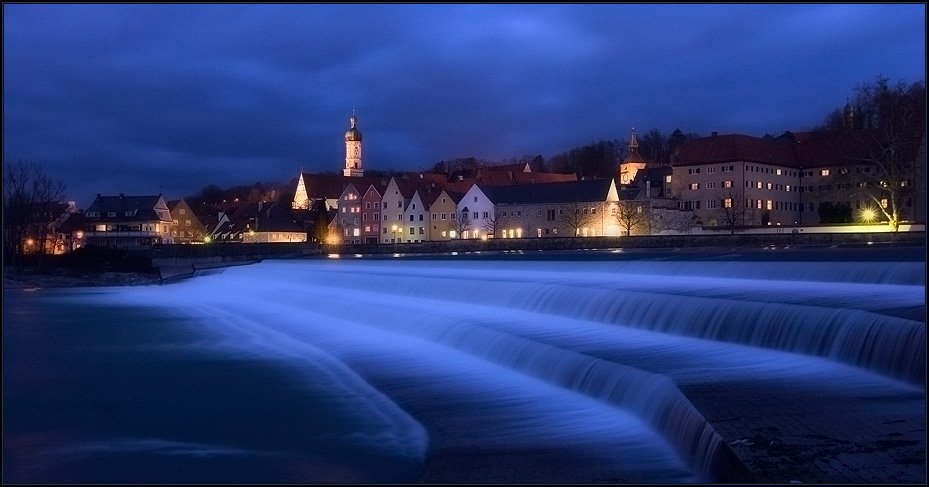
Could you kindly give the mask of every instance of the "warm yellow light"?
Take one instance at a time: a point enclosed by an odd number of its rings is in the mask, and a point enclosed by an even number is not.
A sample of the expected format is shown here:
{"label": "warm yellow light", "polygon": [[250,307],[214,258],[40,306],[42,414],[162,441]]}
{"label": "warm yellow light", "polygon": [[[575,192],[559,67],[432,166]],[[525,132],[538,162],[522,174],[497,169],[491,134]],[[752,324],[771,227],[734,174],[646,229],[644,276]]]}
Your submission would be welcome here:
{"label": "warm yellow light", "polygon": [[861,218],[865,223],[869,224],[873,222],[877,217],[877,213],[875,209],[869,207],[862,209],[861,214]]}

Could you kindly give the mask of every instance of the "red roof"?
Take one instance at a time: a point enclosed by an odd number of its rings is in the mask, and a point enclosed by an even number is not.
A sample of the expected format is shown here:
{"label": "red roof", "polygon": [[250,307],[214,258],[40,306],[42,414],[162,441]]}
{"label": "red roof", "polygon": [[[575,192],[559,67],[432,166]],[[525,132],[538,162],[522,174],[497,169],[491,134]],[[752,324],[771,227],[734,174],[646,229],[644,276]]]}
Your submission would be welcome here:
{"label": "red roof", "polygon": [[695,139],[683,147],[679,153],[676,165],[681,166],[740,161],[771,164],[788,167],[799,167],[799,162],[793,150],[793,143],[787,139],[767,139],[738,134],[729,134]]}
{"label": "red roof", "polygon": [[[715,136],[696,139],[687,144],[680,152],[676,166],[684,166],[743,161],[748,162],[769,164],[795,168],[823,167],[845,164],[860,164],[869,160],[872,152],[878,149],[880,138],[874,131],[855,131],[853,132],[806,132],[793,134],[793,138],[760,138],[737,134]],[[915,159],[921,138],[921,134],[905,141],[904,150],[908,152],[907,158]]]}

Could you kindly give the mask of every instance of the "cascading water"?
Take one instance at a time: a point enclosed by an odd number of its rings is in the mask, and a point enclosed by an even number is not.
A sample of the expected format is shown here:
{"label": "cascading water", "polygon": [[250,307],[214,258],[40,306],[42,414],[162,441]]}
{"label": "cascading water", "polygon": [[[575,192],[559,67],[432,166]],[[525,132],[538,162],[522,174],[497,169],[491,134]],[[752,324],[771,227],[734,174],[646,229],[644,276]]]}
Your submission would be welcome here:
{"label": "cascading water", "polygon": [[[924,395],[925,324],[880,313],[884,310],[924,306],[924,272],[922,263],[890,262],[865,271],[838,264],[731,262],[533,262],[426,260],[342,260],[273,261],[228,269],[169,285],[67,294],[55,298],[131,309],[166,308],[194,319],[198,345],[182,347],[253,360],[279,360],[294,368],[340,378],[320,386],[365,398],[363,406],[350,406],[359,417],[382,411],[370,427],[359,448],[393,451],[409,465],[427,460],[425,481],[469,481],[463,471],[443,477],[434,470],[448,457],[482,458],[483,475],[470,481],[532,481],[532,477],[505,477],[513,457],[544,474],[542,481],[588,482],[593,481],[662,482],[751,480],[727,444],[680,390],[744,381],[797,384],[794,390],[857,398]],[[371,481],[410,481],[408,468],[391,477],[346,477]],[[558,452],[572,463],[561,470],[543,452]],[[573,472],[583,465],[597,474]],[[332,434],[344,442],[353,435]]]}

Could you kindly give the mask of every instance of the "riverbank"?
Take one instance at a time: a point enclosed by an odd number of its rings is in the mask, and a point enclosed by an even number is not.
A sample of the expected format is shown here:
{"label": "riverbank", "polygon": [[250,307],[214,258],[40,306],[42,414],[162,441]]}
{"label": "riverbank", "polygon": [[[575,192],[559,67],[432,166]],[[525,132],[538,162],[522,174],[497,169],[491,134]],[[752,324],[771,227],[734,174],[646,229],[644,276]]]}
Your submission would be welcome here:
{"label": "riverbank", "polygon": [[49,269],[41,271],[33,270],[14,270],[5,268],[3,272],[3,289],[57,288],[66,287],[131,286],[161,284],[161,277],[157,273],[127,272],[83,271],[77,272],[69,270]]}

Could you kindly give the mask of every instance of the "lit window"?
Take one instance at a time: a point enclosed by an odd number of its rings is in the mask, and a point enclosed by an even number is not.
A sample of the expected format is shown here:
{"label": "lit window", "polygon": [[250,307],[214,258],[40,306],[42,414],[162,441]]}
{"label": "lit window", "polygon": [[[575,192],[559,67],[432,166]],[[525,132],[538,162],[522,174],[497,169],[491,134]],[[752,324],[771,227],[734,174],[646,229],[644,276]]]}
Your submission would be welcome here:
{"label": "lit window", "polygon": [[823,176],[829,176],[830,172],[830,170],[828,169],[824,169],[820,171],[820,175]]}

